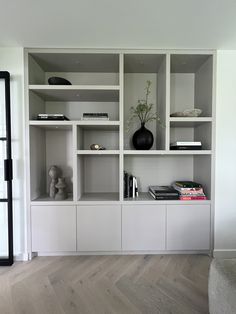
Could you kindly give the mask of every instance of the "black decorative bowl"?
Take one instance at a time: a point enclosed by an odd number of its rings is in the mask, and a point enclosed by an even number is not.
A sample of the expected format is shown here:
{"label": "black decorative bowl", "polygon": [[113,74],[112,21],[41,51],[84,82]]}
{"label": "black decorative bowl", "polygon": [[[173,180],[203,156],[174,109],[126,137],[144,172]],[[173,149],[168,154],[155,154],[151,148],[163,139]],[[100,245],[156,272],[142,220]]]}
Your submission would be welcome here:
{"label": "black decorative bowl", "polygon": [[48,80],[49,85],[72,85],[71,82],[70,82],[67,80],[63,78],[59,77],[50,77]]}

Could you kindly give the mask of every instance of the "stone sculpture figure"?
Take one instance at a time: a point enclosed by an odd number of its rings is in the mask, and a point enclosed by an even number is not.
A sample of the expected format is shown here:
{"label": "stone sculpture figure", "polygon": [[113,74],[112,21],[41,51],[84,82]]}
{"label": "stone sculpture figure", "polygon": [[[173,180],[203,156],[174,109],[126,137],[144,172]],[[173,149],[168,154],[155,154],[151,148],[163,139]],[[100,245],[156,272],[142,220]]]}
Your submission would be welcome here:
{"label": "stone sculpture figure", "polygon": [[60,169],[56,166],[54,165],[50,167],[49,171],[49,175],[51,179],[49,190],[49,194],[50,198],[55,198],[57,191],[56,185],[58,181],[58,178],[60,174]]}
{"label": "stone sculpture figure", "polygon": [[67,198],[66,187],[65,178],[61,178],[63,177],[59,178],[58,179],[58,183],[56,185],[57,190],[58,188],[58,192],[56,193],[55,200],[56,200],[60,201],[65,199]]}

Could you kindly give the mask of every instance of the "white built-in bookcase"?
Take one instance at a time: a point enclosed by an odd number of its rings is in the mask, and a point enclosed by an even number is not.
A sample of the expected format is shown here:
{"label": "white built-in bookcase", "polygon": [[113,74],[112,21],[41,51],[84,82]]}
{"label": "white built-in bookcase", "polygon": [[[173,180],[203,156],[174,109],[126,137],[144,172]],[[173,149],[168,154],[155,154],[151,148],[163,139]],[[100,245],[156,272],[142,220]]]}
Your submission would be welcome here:
{"label": "white built-in bookcase", "polygon": [[[29,233],[29,251],[47,252],[66,251],[101,251],[98,247],[84,244],[79,248],[80,223],[70,225],[72,230],[76,229],[75,250],[53,247],[41,247],[40,228],[35,220],[40,221],[40,213],[52,215],[52,209],[69,207],[76,212],[75,219],[84,210],[81,220],[85,219],[85,226],[88,222],[84,217],[95,210],[94,219],[110,207],[120,212],[120,244],[101,249],[105,251],[139,251],[139,246],[130,244],[124,240],[128,222],[123,220],[129,210],[135,215],[135,205],[140,210],[153,210],[153,206],[162,206],[164,211],[165,228],[164,245],[155,248],[143,245],[140,250],[168,250],[168,206],[179,206],[180,210],[190,207],[187,215],[195,209],[199,213],[198,208],[207,206],[207,223],[209,235],[209,245],[196,247],[186,247],[187,250],[212,250],[212,226],[214,191],[214,144],[215,122],[214,112],[215,76],[215,51],[127,50],[43,49],[26,49],[25,54],[26,135],[28,157],[28,203],[30,224]],[[132,134],[140,127],[138,121],[128,128],[127,124],[130,114],[130,107],[137,105],[137,100],[143,98],[147,79],[152,82],[150,100],[155,106],[165,127],[161,127],[155,121],[146,125],[154,134],[154,144],[150,151],[139,151],[132,148]],[[207,196],[207,201],[155,201],[148,194],[148,185],[171,185],[175,180],[193,180],[202,184]],[[68,187],[69,197],[64,201],[56,201],[49,198],[49,180],[48,171],[51,165],[58,165],[62,170]],[[129,172],[137,177],[139,186],[139,197],[132,199],[123,199],[123,171]],[[202,141],[203,147],[202,151],[174,151],[169,149],[170,143],[177,140]],[[39,121],[35,120],[38,113],[61,113],[66,115],[71,121]],[[83,112],[108,112],[110,121],[81,121]],[[187,109],[198,108],[203,110],[202,116],[196,118],[170,117],[171,113]],[[68,79],[73,85],[63,86],[48,85],[47,79],[52,76],[58,76]],[[103,151],[91,151],[89,146],[95,142],[107,148]],[[105,235],[111,237],[112,229]],[[176,246],[177,251],[186,249]],[[117,212],[110,218],[118,216]],[[128,214],[127,219],[132,219]]]}

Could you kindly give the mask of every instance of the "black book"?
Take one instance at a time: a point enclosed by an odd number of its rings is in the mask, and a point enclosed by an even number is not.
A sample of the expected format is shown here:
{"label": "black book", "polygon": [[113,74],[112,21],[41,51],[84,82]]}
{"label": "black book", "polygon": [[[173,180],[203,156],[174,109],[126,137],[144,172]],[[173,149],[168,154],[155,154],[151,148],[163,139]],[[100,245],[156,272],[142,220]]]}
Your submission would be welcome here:
{"label": "black book", "polygon": [[149,186],[149,191],[156,196],[163,197],[178,197],[179,195],[178,191],[176,190],[171,186]]}
{"label": "black book", "polygon": [[174,195],[168,194],[170,195],[166,194],[168,195],[158,195],[151,192],[153,191],[149,190],[149,194],[156,200],[178,200],[179,198],[179,194]]}
{"label": "black book", "polygon": [[202,148],[202,146],[201,145],[197,146],[193,145],[195,146],[190,146],[186,145],[186,146],[184,145],[180,145],[182,146],[170,146],[170,150],[201,150]]}
{"label": "black book", "polygon": [[37,120],[55,121],[70,120],[67,117],[62,114],[38,114],[37,116]]}
{"label": "black book", "polygon": [[108,113],[83,113],[83,117],[108,117]]}
{"label": "black book", "polygon": [[202,185],[199,183],[191,181],[177,181],[176,180],[175,185],[180,187],[181,188],[202,188]]}
{"label": "black book", "polygon": [[127,172],[124,172],[124,198],[128,198],[129,192],[128,186],[128,182],[129,176]]}
{"label": "black book", "polygon": [[133,197],[133,176],[131,175],[129,175],[128,185],[129,193],[128,192],[128,197]]}

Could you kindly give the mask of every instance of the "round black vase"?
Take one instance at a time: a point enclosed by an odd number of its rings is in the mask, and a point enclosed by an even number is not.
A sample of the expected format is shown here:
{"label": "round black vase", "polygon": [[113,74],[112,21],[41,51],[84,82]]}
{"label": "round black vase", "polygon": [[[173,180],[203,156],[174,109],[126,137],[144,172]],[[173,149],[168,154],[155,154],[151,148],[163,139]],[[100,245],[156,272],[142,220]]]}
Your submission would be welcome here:
{"label": "round black vase", "polygon": [[132,140],[134,148],[138,150],[148,150],[152,147],[154,139],[153,136],[152,132],[146,128],[144,123],[142,123],[140,129],[137,130],[134,134]]}

